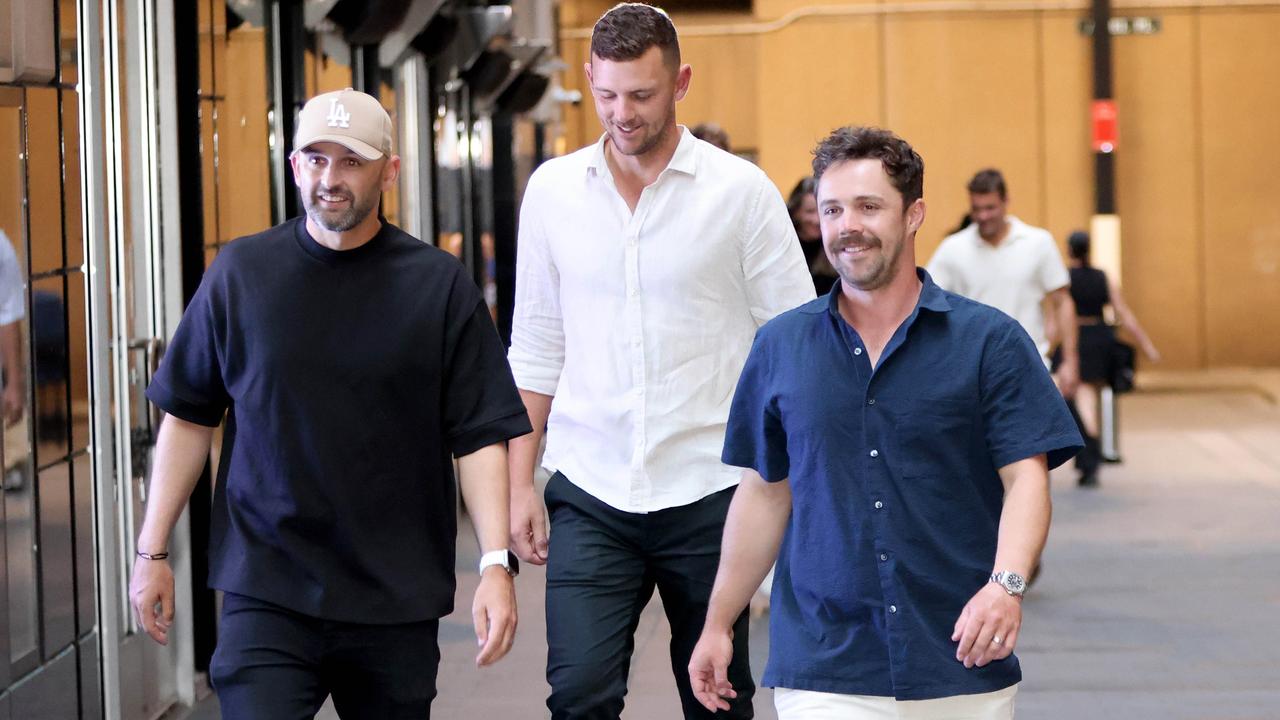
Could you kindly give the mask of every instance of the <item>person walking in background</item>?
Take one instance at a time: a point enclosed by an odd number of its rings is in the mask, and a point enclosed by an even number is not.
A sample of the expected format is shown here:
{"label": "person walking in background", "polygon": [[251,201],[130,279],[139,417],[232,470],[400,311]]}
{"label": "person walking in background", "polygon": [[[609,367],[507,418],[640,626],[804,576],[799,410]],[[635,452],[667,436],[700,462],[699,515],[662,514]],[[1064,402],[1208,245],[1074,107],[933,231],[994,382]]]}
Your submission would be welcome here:
{"label": "person walking in background", "polygon": [[22,339],[21,320],[25,317],[24,276],[14,249],[4,231],[0,229],[0,388],[0,430],[21,420],[26,404],[25,365],[22,361]]}
{"label": "person walking in background", "polygon": [[513,578],[517,567],[508,550],[507,440],[531,430],[481,293],[458,260],[390,225],[378,213],[381,195],[396,185],[400,157],[391,154],[392,120],[374,97],[349,89],[313,97],[299,114],[291,163],[306,215],[230,244],[216,256],[187,310],[146,395],[168,414],[162,424],[129,594],[138,620],[155,641],[166,643],[174,618],[174,579],[168,560],[168,539],[206,463],[214,429],[227,416],[213,504],[209,584],[225,593],[210,677],[226,719],[312,718],[329,694],[343,718],[429,718],[439,660],[438,619],[452,612],[455,594],[456,490],[459,485],[483,554],[472,610],[481,667],[506,655],[517,623]]}
{"label": "person walking in background", "polygon": [[[740,473],[719,462],[732,391],[758,327],[778,314],[815,297],[778,189],[757,166],[697,139],[676,122],[676,104],[689,89],[692,69],[681,62],[676,30],[666,13],[649,5],[625,2],[604,13],[593,29],[586,75],[604,132],[596,144],[542,164],[530,178],[521,209],[514,322],[509,360],[536,433],[511,443],[512,543],[524,561],[547,565],[548,704],[553,720],[619,718],[623,708],[637,622],[656,587],[671,627],[670,656],[685,718],[711,717],[692,694],[685,668],[703,622],[719,555],[724,519]],[[739,654],[727,672],[742,691],[724,717],[752,718],[747,615],[741,612],[731,621]],[[554,473],[544,490],[551,537],[533,475],[544,427],[547,445],[541,466]]]}
{"label": "person walking in background", "polygon": [[1138,343],[1145,355],[1153,362],[1159,362],[1160,354],[1124,300],[1118,285],[1103,272],[1090,264],[1090,236],[1082,231],[1075,231],[1068,238],[1070,289],[1077,316],[1080,383],[1074,399],[1074,407],[1079,426],[1084,438],[1084,448],[1076,458],[1076,466],[1079,471],[1079,485],[1086,487],[1097,487],[1101,459],[1099,407],[1101,388],[1111,382],[1113,349],[1116,340],[1114,331],[1104,318],[1104,308],[1110,304],[1120,325],[1127,330]]}
{"label": "person walking in background", "polygon": [[929,262],[928,271],[940,287],[999,309],[1017,320],[1032,338],[1048,368],[1051,348],[1046,329],[1046,305],[1059,336],[1061,360],[1054,377],[1063,397],[1072,398],[1079,380],[1075,313],[1069,291],[1069,276],[1057,247],[1048,231],[1028,225],[1008,213],[1008,195],[1005,181],[999,170],[988,169],[977,172],[968,185],[971,224],[944,239]]}
{"label": "person walking in background", "polygon": [[1004,313],[940,289],[915,263],[915,236],[925,218],[923,161],[910,145],[885,129],[841,128],[817,145],[814,162],[825,250],[841,276],[840,290],[779,316],[758,333],[733,400],[723,452],[724,462],[747,469],[732,504],[706,626],[689,664],[690,683],[707,709],[725,709],[739,690],[725,669],[740,652],[730,625],[777,556],[768,663],[762,684],[774,687],[779,720],[842,718],[1010,719],[1021,669],[1014,654],[1022,621],[1021,594],[1046,540],[1050,518],[1049,469],[1069,459],[1081,443],[1069,413],[1027,333]]}
{"label": "person walking in background", "polygon": [[794,186],[787,200],[787,208],[804,254],[806,264],[813,282],[816,294],[820,296],[827,294],[838,281],[838,277],[822,248],[822,240],[815,194],[816,183],[812,177],[804,177]]}
{"label": "person walking in background", "polygon": [[732,152],[730,139],[728,133],[719,124],[711,122],[705,122],[694,126],[691,130],[692,134],[698,139],[702,140],[718,148],[727,152]]}

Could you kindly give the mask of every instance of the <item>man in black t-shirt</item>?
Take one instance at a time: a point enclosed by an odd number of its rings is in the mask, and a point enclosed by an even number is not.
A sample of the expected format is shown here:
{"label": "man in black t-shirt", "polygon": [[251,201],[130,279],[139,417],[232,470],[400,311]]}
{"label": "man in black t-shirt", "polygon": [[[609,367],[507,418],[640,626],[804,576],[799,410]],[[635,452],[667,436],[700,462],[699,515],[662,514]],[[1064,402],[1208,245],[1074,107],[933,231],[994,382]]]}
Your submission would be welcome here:
{"label": "man in black t-shirt", "polygon": [[213,504],[209,585],[225,592],[218,644],[209,672],[225,718],[311,718],[329,694],[342,717],[429,718],[439,658],[438,619],[453,610],[456,521],[453,458],[458,458],[460,487],[483,552],[473,610],[481,667],[506,655],[515,633],[514,559],[507,549],[508,506],[506,441],[531,429],[481,293],[456,259],[385,222],[377,212],[381,194],[396,184],[400,158],[391,154],[391,119],[375,98],[349,89],[315,97],[301,110],[291,163],[307,215],[228,245],[209,268],[148,391],[148,397],[169,414],[160,429],[146,515],[129,592],[138,620],[155,640],[165,644],[174,618],[174,582],[166,551],[169,537],[209,454],[213,429],[227,419]]}

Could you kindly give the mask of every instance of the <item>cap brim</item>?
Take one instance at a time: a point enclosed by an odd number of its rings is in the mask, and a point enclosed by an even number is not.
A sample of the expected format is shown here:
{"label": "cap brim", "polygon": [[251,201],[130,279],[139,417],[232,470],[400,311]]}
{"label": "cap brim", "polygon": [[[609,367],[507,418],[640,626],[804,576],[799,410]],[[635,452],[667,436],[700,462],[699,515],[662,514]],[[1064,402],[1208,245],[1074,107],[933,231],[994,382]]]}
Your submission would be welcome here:
{"label": "cap brim", "polygon": [[304,143],[299,145],[297,149],[301,150],[319,142],[331,142],[344,146],[367,160],[377,160],[385,156],[383,152],[364,142],[344,135],[320,135],[309,139]]}

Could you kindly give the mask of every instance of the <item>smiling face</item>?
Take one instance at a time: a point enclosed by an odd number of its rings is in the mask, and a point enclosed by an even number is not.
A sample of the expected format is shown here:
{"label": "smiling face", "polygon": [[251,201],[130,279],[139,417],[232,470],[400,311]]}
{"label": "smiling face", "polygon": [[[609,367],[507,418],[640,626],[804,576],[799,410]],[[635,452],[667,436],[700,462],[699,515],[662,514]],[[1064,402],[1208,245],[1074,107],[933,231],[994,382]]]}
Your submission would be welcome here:
{"label": "smiling face", "polygon": [[997,192],[970,193],[970,217],[977,226],[980,235],[984,240],[993,241],[999,239],[1006,229],[1007,201]]}
{"label": "smiling face", "polygon": [[333,232],[348,232],[369,221],[377,209],[382,192],[394,185],[398,163],[397,157],[368,160],[342,145],[330,142],[318,142],[301,149],[290,156],[295,178],[305,210],[311,221],[325,230]]}
{"label": "smiling face", "polygon": [[847,287],[863,291],[871,291],[884,287],[902,272],[914,272],[914,235],[925,218],[923,201],[917,200],[904,210],[902,194],[894,186],[879,159],[858,159],[836,163],[825,170],[818,183],[817,198],[824,247],[828,258]]}
{"label": "smiling face", "polygon": [[642,156],[660,147],[676,129],[675,105],[687,92],[691,71],[687,64],[676,69],[666,62],[662,50],[654,45],[638,58],[624,61],[607,60],[593,55],[591,61],[585,67],[597,113],[614,149],[622,155]]}

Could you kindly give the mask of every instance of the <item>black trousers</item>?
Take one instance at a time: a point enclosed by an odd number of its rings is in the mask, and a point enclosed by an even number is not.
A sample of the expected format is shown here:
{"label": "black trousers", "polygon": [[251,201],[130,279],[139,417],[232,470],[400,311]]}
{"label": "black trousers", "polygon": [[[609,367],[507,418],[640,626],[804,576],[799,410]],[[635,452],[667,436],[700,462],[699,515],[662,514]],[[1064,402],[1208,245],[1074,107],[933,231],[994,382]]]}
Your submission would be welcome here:
{"label": "black trousers", "polygon": [[[547,679],[553,691],[547,701],[553,720],[618,720],[623,709],[635,633],[642,612],[657,587],[672,631],[670,658],[686,720],[713,717],[692,695],[687,667],[705,620],[707,605],[719,561],[724,522],[734,489],[726,489],[689,505],[643,514],[623,512],[604,504],[556,472],[546,488],[545,498],[551,520],[546,599],[548,643]],[[753,718],[754,685],[749,668],[748,617],[745,610],[734,625],[734,656],[728,675],[738,695],[730,711],[715,717]]]}
{"label": "black trousers", "polygon": [[330,694],[342,719],[402,719],[425,720],[430,718],[430,705],[436,694],[436,677],[440,658],[437,621],[389,625],[370,625],[328,621],[310,617],[252,598],[225,593],[218,642],[209,670],[224,720],[311,720]]}

